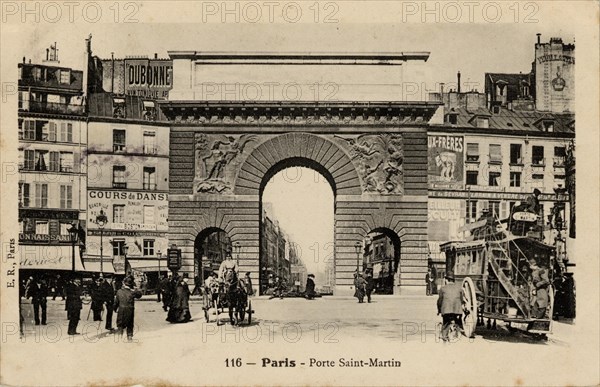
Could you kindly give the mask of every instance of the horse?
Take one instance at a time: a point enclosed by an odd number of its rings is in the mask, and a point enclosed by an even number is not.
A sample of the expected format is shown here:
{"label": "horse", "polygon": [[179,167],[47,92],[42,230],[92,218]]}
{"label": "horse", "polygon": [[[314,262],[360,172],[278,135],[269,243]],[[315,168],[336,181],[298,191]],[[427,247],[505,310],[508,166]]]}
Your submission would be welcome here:
{"label": "horse", "polygon": [[223,298],[227,303],[229,316],[231,325],[239,324],[244,320],[247,303],[247,295],[244,282],[238,278],[236,273],[232,270],[225,271],[223,289]]}

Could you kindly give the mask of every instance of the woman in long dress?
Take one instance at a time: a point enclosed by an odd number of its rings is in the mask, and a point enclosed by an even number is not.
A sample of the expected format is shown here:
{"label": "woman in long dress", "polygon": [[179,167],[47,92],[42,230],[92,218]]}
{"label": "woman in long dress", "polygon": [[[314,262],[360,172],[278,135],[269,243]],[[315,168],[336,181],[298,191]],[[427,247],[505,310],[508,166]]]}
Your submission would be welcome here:
{"label": "woman in long dress", "polygon": [[366,292],[366,282],[362,275],[358,273],[354,273],[354,278],[355,292],[354,297],[358,298],[358,303],[363,303]]}

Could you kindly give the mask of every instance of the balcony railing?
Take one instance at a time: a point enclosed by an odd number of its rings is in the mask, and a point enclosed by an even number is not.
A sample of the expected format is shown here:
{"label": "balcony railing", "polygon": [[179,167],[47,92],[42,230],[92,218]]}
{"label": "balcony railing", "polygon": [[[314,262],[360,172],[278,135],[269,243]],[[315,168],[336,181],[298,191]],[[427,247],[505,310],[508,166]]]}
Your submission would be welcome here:
{"label": "balcony railing", "polygon": [[565,165],[565,157],[554,157],[553,160],[553,166],[558,167],[564,167]]}
{"label": "balcony railing", "polygon": [[54,113],[69,114],[82,115],[85,113],[84,106],[80,105],[76,105],[59,103],[48,102],[32,101],[22,102],[22,110],[26,111],[44,113]]}
{"label": "balcony railing", "polygon": [[543,158],[536,158],[532,159],[532,166],[541,166],[541,167],[545,166],[545,159]]}

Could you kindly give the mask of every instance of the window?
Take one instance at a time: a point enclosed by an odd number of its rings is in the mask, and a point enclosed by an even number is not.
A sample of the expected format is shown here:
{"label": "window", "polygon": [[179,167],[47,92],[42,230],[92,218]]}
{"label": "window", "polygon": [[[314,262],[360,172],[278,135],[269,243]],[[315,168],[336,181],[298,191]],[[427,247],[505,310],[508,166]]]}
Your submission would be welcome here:
{"label": "window", "polygon": [[21,186],[19,203],[20,203],[22,207],[29,207],[30,205],[30,184],[28,183],[23,183]]}
{"label": "window", "polygon": [[154,190],[157,188],[156,185],[156,178],[155,167],[144,167],[143,170],[143,189],[148,190]]}
{"label": "window", "polygon": [[63,209],[68,209],[73,208],[72,201],[72,186],[68,185],[61,185],[60,188],[60,208]]}
{"label": "window", "polygon": [[501,149],[501,145],[499,144],[490,144],[489,147],[489,159],[491,163],[501,163],[502,161]]}
{"label": "window", "polygon": [[38,171],[46,171],[47,169],[46,156],[48,152],[48,151],[35,150],[35,170]]}
{"label": "window", "polygon": [[520,187],[521,185],[521,172],[510,172],[510,187]]}
{"label": "window", "polygon": [[23,138],[27,140],[35,140],[36,127],[35,122],[34,120],[24,120],[23,125],[24,131]]}
{"label": "window", "polygon": [[24,150],[24,164],[23,166],[25,170],[34,170],[35,168],[35,151],[33,150]]}
{"label": "window", "polygon": [[60,83],[63,84],[69,84],[70,82],[70,72],[67,70],[60,70]]}
{"label": "window", "polygon": [[143,255],[146,256],[154,256],[154,240],[150,240],[146,239],[143,242]]}
{"label": "window", "polygon": [[467,200],[466,205],[466,218],[471,220],[475,220],[477,217],[477,201],[475,200]]}
{"label": "window", "polygon": [[146,154],[155,154],[156,152],[156,144],[155,137],[156,139],[155,132],[153,131],[144,131],[143,136],[143,152]]}
{"label": "window", "polygon": [[565,162],[566,154],[566,148],[564,147],[554,147],[554,156],[553,165],[556,166],[564,166]]}
{"label": "window", "polygon": [[510,164],[522,164],[521,144],[510,144]]}
{"label": "window", "polygon": [[61,160],[60,161],[61,155],[59,152],[49,152],[49,171],[56,171],[56,172],[60,170]]}
{"label": "window", "polygon": [[513,209],[516,204],[516,202],[512,201],[510,201],[509,204],[509,212],[512,213],[513,211]]}
{"label": "window", "polygon": [[489,128],[489,119],[486,117],[478,117],[477,120],[477,127],[482,128]]}
{"label": "window", "polygon": [[489,201],[488,208],[490,212],[490,214],[493,214],[497,219],[500,215],[500,201]]}
{"label": "window", "polygon": [[539,180],[543,180],[544,176],[543,174],[532,174],[532,179]]}
{"label": "window", "polygon": [[501,174],[500,172],[489,172],[489,176],[488,183],[489,186],[500,186]]}
{"label": "window", "polygon": [[60,171],[63,172],[72,172],[73,170],[74,161],[74,157],[73,153],[69,152],[61,152],[60,155]]}
{"label": "window", "polygon": [[69,223],[61,222],[60,225],[60,235],[70,235],[69,230],[70,229],[72,225]]}
{"label": "window", "polygon": [[544,147],[542,146],[533,146],[532,149],[532,164],[535,165],[544,165]]}
{"label": "window", "polygon": [[50,141],[55,142],[57,138],[57,124],[54,122],[50,122],[49,125],[48,141]]}
{"label": "window", "polygon": [[49,233],[48,221],[35,221],[35,234],[44,235],[48,235]]}
{"label": "window", "polygon": [[143,223],[146,224],[154,224],[154,206],[150,205],[145,205],[143,209]]}
{"label": "window", "polygon": [[466,184],[469,185],[477,185],[478,183],[478,171],[467,171],[466,174]]}
{"label": "window", "polygon": [[112,242],[113,248],[113,256],[123,256],[124,254],[124,250],[125,240],[113,240],[113,244]]}
{"label": "window", "polygon": [[116,152],[125,152],[126,150],[126,130],[114,129],[113,132],[113,151]]}
{"label": "window", "polygon": [[65,142],[73,142],[72,131],[72,124],[70,123],[63,123],[65,122],[61,123],[60,136],[60,141]]}
{"label": "window", "polygon": [[46,184],[42,184],[38,183],[36,184],[35,195],[35,201],[36,207],[41,208],[47,208],[48,206],[48,185]]}
{"label": "window", "polygon": [[124,166],[115,165],[114,167],[113,165],[113,188],[127,188],[127,184],[125,178],[125,173],[126,167]]}
{"label": "window", "polygon": [[125,205],[119,204],[120,205],[115,204],[114,206],[113,204],[113,214],[112,218],[114,223],[125,223]]}
{"label": "window", "polygon": [[468,161],[474,162],[479,161],[479,144],[475,143],[467,143],[467,161],[470,162]]}
{"label": "window", "polygon": [[543,121],[543,126],[545,131],[548,132],[553,132],[554,130],[554,122],[549,120],[550,121]]}

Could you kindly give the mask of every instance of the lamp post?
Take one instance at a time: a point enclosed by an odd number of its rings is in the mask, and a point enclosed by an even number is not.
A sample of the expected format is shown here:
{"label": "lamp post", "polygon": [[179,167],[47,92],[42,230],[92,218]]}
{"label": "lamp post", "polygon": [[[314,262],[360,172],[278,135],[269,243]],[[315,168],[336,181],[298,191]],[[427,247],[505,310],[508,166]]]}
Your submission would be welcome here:
{"label": "lamp post", "polygon": [[362,243],[357,241],[355,244],[355,251],[357,255],[357,263],[356,267],[357,275],[360,271],[359,268],[360,254],[362,247]]}
{"label": "lamp post", "polygon": [[158,277],[160,282],[161,272],[161,265],[160,267],[161,261],[161,257],[162,255],[160,250],[157,251],[158,261]]}
{"label": "lamp post", "polygon": [[128,261],[127,256],[128,248],[129,248],[125,242],[122,247],[122,251],[124,258],[124,270],[126,278],[128,274],[127,271]]}
{"label": "lamp post", "polygon": [[101,274],[103,274],[103,230],[108,221],[108,219],[103,210],[101,209],[99,214],[98,214],[96,218],[96,222],[100,230],[100,239],[101,237],[100,246],[100,266]]}
{"label": "lamp post", "polygon": [[78,233],[78,229],[75,224],[74,222],[69,229],[68,231],[71,238],[72,248],[72,272],[75,273],[75,244],[77,241]]}

